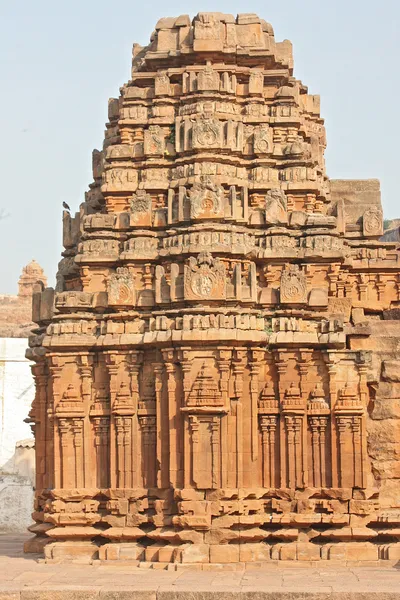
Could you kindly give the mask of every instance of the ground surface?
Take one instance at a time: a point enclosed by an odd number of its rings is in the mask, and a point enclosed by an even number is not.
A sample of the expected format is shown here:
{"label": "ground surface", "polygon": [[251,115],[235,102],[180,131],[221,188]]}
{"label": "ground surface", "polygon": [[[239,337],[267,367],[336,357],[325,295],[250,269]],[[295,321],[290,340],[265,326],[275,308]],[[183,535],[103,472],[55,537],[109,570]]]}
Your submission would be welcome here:
{"label": "ground surface", "polygon": [[22,546],[26,536],[20,535],[0,535],[0,600],[96,600],[200,600],[274,600],[278,597],[282,600],[310,598],[316,600],[324,597],[340,600],[400,600],[400,565],[387,567],[374,565],[349,567],[336,565],[322,566],[299,565],[299,563],[272,565],[267,567],[232,572],[224,568],[198,572],[187,570],[175,571],[147,569],[121,563],[111,565],[98,563],[92,565],[74,564],[48,564],[38,561],[38,555],[23,555]]}

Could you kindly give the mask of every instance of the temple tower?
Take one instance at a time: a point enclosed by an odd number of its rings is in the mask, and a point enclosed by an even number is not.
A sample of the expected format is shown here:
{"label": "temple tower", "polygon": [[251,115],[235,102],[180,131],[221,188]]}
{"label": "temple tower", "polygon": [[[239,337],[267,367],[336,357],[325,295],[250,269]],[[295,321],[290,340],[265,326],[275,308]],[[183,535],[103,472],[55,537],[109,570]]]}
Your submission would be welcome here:
{"label": "temple tower", "polygon": [[400,304],[399,256],[396,243],[383,242],[379,186],[377,182],[329,182],[324,168],[325,132],[319,101],[293,74],[291,43],[276,42],[271,25],[253,14],[200,13],[191,21],[187,15],[159,20],[148,47],[133,45],[132,76],[117,99],[111,99],[103,150],[93,152],[93,180],[77,215],[64,212],[64,249],[55,287],[34,295],[34,320],[39,324],[28,355],[35,361],[36,397],[30,413],[36,436],[37,480],[33,550],[44,544],[47,560],[72,557],[188,563],[250,562],[277,559],[361,559],[395,558],[398,514],[382,523],[378,476],[367,445],[371,410],[380,379],[380,358],[372,359],[368,319],[381,320]]}

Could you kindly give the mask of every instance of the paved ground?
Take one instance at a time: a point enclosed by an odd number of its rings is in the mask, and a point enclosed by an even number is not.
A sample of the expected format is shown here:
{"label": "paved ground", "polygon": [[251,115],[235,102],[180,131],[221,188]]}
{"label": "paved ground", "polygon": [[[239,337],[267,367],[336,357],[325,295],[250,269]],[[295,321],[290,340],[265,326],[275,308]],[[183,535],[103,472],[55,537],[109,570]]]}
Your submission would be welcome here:
{"label": "paved ground", "polygon": [[331,598],[335,600],[400,600],[400,566],[384,567],[373,566],[351,567],[332,565],[318,567],[281,564],[233,573],[226,568],[210,571],[173,571],[146,569],[120,563],[112,565],[50,564],[38,561],[38,555],[23,555],[22,545],[26,535],[0,535],[0,600],[200,600],[277,600],[297,600]]}

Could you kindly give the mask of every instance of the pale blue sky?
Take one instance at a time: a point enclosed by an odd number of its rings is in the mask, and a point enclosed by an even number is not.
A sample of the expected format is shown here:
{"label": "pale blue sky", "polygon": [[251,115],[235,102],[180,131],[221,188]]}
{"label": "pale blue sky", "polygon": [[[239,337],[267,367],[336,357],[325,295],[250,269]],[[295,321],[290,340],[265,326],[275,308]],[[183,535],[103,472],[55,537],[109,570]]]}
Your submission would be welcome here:
{"label": "pale blue sky", "polygon": [[0,159],[1,183],[0,206],[9,216],[0,222],[0,248],[1,264],[0,293],[15,293],[17,280],[23,265],[34,257],[45,268],[52,286],[61,250],[61,207],[64,200],[76,210],[91,179],[91,150],[101,147],[109,97],[118,95],[119,87],[129,79],[132,42],[146,44],[157,20],[161,17],[188,13],[193,17],[198,11],[217,11],[230,13],[255,12],[273,24],[276,40],[290,39],[294,44],[295,75],[309,86],[309,91],[321,95],[322,114],[326,121],[328,139],[327,170],[331,178],[380,178],[382,187],[385,218],[400,217],[399,197],[400,97],[400,0],[278,0],[266,3],[257,0],[182,2],[153,0],[149,2],[124,0],[0,0],[0,77],[2,93],[0,97],[1,131]]}

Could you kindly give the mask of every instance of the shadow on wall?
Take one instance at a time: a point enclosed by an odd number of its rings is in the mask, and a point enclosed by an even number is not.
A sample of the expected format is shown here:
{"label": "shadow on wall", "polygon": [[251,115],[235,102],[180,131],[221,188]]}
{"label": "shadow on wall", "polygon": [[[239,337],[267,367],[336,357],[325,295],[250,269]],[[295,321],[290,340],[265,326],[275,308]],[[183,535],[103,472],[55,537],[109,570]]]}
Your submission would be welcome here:
{"label": "shadow on wall", "polygon": [[16,443],[14,455],[3,465],[0,468],[0,532],[25,532],[27,528],[31,523],[31,515],[33,508],[34,493],[35,461],[34,439],[26,439]]}

